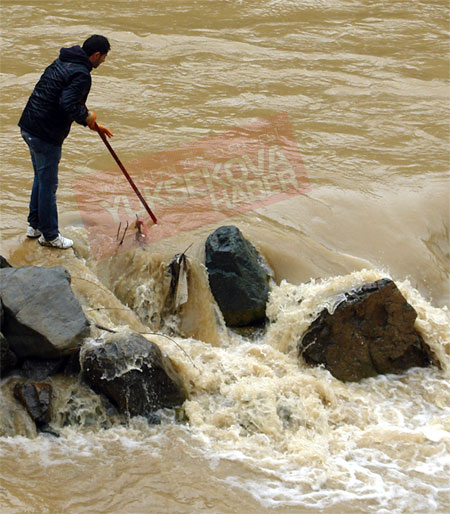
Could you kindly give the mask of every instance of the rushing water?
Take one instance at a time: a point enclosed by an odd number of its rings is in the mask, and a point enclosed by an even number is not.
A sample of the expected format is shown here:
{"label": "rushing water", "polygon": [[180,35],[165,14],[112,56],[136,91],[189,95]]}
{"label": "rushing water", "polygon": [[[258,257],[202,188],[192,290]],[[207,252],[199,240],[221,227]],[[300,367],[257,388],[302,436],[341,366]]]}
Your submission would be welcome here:
{"label": "rushing water", "polygon": [[[177,0],[93,2],[2,0],[2,92],[2,193],[1,208],[2,252],[15,264],[66,265],[72,275],[72,284],[88,316],[104,326],[179,333],[175,344],[162,336],[152,337],[170,357],[191,393],[184,409],[189,423],[180,423],[167,411],[160,426],[149,426],[138,417],[125,424],[107,417],[85,386],[61,377],[54,377],[56,422],[62,436],[57,440],[48,436],[1,438],[1,512],[191,513],[196,512],[241,513],[278,512],[374,513],[445,512],[450,511],[450,391],[449,278],[448,86],[447,1],[248,0]],[[273,268],[275,281],[267,312],[271,323],[265,335],[254,341],[231,333],[218,324],[201,261],[204,239],[218,223],[97,262],[92,258],[71,183],[114,164],[95,133],[75,125],[63,148],[58,195],[61,231],[76,240],[76,252],[52,252],[24,239],[28,197],[32,179],[28,152],[15,124],[41,71],[57,56],[60,47],[81,43],[92,32],[107,35],[113,47],[106,63],[93,72],[93,85],[88,104],[115,134],[112,145],[125,163],[279,113],[287,113],[301,153],[310,187],[306,193],[231,219],[255,245]],[[413,369],[399,376],[383,376],[343,385],[322,368],[310,369],[297,359],[295,345],[310,320],[334,293],[382,276],[391,276],[418,313],[417,327],[438,357],[441,368]],[[167,285],[166,263],[190,244],[189,301],[181,317],[160,317]],[[98,184],[99,201],[108,198],[108,188]]]}

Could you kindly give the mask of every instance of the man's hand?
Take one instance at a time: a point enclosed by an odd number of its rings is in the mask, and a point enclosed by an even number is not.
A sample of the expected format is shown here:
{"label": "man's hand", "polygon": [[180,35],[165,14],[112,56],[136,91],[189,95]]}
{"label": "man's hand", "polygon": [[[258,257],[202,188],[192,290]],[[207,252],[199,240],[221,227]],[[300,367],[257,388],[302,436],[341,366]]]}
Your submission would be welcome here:
{"label": "man's hand", "polygon": [[104,134],[110,138],[114,135],[108,128],[103,125],[99,124],[97,124],[97,129],[99,133]]}
{"label": "man's hand", "polygon": [[95,130],[96,120],[97,117],[94,111],[90,111],[89,109],[88,114],[85,120],[87,124],[91,130]]}
{"label": "man's hand", "polygon": [[103,134],[109,137],[110,139],[113,135],[113,133],[106,127],[104,125],[98,124],[96,122],[97,117],[94,111],[93,111],[88,110],[88,115],[85,120],[91,130],[97,131],[101,134]]}

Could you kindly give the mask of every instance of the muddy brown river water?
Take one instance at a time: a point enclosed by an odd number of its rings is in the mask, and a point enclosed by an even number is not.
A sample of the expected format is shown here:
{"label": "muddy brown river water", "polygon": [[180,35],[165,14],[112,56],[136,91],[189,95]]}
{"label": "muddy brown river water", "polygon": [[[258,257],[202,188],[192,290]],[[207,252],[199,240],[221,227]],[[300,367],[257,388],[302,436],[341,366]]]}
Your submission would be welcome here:
{"label": "muddy brown river water", "polygon": [[[54,377],[56,421],[61,437],[0,437],[0,510],[5,513],[330,513],[444,513],[450,511],[450,447],[449,212],[448,5],[446,1],[290,0],[115,0],[105,3],[91,1],[3,0],[1,4],[2,46],[1,71],[1,252],[14,264],[66,265],[72,274],[75,293],[84,298],[86,314],[111,327],[139,327],[144,312],[157,312],[161,293],[161,266],[192,244],[188,254],[194,262],[189,284],[195,300],[183,320],[185,336],[175,337],[179,347],[161,336],[155,338],[189,386],[190,396],[184,407],[188,423],[178,423],[171,412],[163,413],[162,425],[150,426],[138,417],[125,424],[108,420],[81,384],[62,377]],[[105,63],[95,71],[88,104],[115,134],[111,143],[123,162],[139,173],[152,156],[234,130],[245,140],[244,127],[284,112],[303,164],[304,187],[295,194],[241,210],[232,206],[225,222],[236,224],[261,252],[274,271],[274,285],[268,308],[270,327],[258,340],[245,339],[218,327],[200,263],[205,236],[225,221],[211,217],[210,204],[179,202],[169,216],[163,197],[146,197],[161,217],[159,226],[173,229],[159,238],[159,228],[149,229],[156,236],[147,247],[95,260],[85,219],[99,205],[113,205],[119,195],[107,178],[99,181],[97,173],[118,168],[94,132],[75,124],[64,146],[59,175],[58,200],[61,232],[75,239],[75,252],[51,252],[24,238],[32,175],[29,155],[16,124],[36,80],[62,47],[78,44],[95,32],[109,37],[112,48]],[[343,385],[322,368],[312,369],[298,361],[295,348],[310,313],[320,310],[329,295],[380,277],[391,276],[418,313],[417,326],[442,365]],[[230,174],[216,174],[215,191],[230,191]],[[262,179],[249,188],[241,173],[239,183],[250,194],[267,190]],[[183,193],[177,182],[165,182],[165,194],[172,199]],[[293,142],[283,134],[276,144],[281,156]],[[179,321],[153,322],[156,328],[169,333]],[[293,423],[283,424],[279,408],[291,411]],[[102,286],[114,291],[122,303],[100,292]],[[188,218],[193,230],[174,230]],[[134,313],[113,310],[124,305],[134,305]],[[275,173],[265,161],[265,175]],[[127,210],[116,212],[124,221]],[[155,170],[154,181],[164,180]]]}

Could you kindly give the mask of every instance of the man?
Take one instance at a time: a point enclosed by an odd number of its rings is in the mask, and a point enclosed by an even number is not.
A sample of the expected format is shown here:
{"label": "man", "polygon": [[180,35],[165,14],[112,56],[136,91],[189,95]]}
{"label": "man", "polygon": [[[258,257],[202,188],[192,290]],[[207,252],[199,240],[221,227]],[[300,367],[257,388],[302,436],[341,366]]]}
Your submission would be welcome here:
{"label": "man", "polygon": [[84,42],[82,47],[76,46],[61,49],[59,57],[46,69],[36,85],[21,116],[19,123],[22,136],[29,147],[34,173],[34,179],[30,201],[28,221],[29,225],[26,234],[30,238],[38,238],[40,245],[63,249],[72,247],[73,241],[59,234],[56,195],[58,181],[58,167],[61,156],[62,143],[68,135],[73,121],[94,130],[99,130],[109,137],[113,135],[105,126],[96,123],[96,116],[94,112],[87,109],[85,103],[91,87],[91,71],[104,62],[110,49],[110,44],[106,37],[99,35],[93,35]]}

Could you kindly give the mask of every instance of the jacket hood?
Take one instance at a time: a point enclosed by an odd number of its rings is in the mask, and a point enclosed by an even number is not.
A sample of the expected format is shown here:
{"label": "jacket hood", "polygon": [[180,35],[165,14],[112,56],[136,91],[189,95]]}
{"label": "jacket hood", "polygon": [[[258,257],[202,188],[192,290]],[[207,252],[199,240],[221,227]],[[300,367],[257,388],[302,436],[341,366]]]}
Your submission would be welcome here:
{"label": "jacket hood", "polygon": [[61,61],[66,62],[77,63],[85,65],[90,72],[92,69],[92,65],[85,51],[78,45],[68,48],[61,48],[59,58]]}

